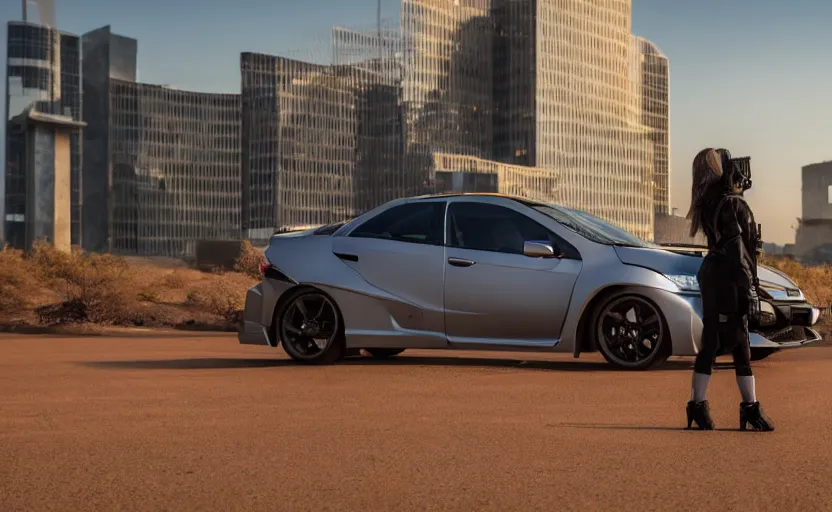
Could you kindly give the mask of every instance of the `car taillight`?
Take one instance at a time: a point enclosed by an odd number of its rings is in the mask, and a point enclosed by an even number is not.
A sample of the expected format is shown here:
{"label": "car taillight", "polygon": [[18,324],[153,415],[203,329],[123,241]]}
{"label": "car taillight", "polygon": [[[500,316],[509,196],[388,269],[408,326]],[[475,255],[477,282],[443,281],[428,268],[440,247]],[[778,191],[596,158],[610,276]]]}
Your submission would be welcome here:
{"label": "car taillight", "polygon": [[262,259],[260,265],[260,273],[262,277],[265,277],[266,271],[270,268],[272,268],[272,266],[266,259]]}

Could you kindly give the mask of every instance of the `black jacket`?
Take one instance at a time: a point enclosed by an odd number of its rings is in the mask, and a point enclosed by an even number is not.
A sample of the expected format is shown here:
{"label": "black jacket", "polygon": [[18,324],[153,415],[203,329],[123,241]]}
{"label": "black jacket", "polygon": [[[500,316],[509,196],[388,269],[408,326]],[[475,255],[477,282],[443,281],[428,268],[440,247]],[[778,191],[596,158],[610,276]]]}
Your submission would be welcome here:
{"label": "black jacket", "polygon": [[757,253],[758,229],[752,211],[742,196],[738,194],[721,194],[708,202],[702,213],[702,225],[708,241],[709,252],[706,259],[710,265],[706,266],[721,274],[720,278],[737,287],[738,295],[748,296],[757,286]]}

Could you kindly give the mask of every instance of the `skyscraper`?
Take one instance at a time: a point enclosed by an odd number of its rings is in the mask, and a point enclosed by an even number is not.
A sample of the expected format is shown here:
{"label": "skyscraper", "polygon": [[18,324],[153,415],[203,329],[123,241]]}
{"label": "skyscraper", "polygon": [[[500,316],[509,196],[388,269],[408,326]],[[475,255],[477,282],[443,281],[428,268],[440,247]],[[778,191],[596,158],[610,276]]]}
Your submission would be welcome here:
{"label": "skyscraper", "polygon": [[138,44],[136,40],[112,33],[109,25],[86,33],[82,36],[83,46],[83,68],[84,118],[87,123],[84,134],[85,153],[83,171],[83,188],[84,204],[82,215],[84,229],[82,244],[85,250],[98,251],[110,250],[110,213],[112,209],[112,157],[110,151],[111,91],[110,84],[111,80],[135,81],[137,73],[137,60]]}
{"label": "skyscraper", "polygon": [[558,174],[560,203],[593,213],[647,239],[653,238],[653,182],[654,166],[653,131],[642,123],[642,88],[632,84],[631,0],[609,0],[556,2],[548,0],[402,0],[402,27],[406,59],[404,102],[407,109],[407,143],[429,152],[455,153],[550,170]]}
{"label": "skyscraper", "polygon": [[669,60],[655,44],[641,37],[633,36],[633,54],[636,60],[634,78],[640,89],[641,97],[641,122],[652,130],[651,136],[653,144],[654,156],[653,160],[654,210],[657,215],[670,215],[669,161]]}
{"label": "skyscraper", "polygon": [[[31,107],[37,112],[69,117],[74,121],[80,121],[82,105],[80,79],[80,42],[78,36],[62,32],[51,26],[35,24],[27,21],[9,21],[8,26],[7,55],[6,134],[4,237],[10,245],[22,247],[26,208],[26,182],[24,169],[27,150],[36,148],[27,148],[24,135],[9,125],[9,121]],[[71,240],[74,245],[81,242],[81,214],[82,134],[74,133],[70,136],[71,220]]]}

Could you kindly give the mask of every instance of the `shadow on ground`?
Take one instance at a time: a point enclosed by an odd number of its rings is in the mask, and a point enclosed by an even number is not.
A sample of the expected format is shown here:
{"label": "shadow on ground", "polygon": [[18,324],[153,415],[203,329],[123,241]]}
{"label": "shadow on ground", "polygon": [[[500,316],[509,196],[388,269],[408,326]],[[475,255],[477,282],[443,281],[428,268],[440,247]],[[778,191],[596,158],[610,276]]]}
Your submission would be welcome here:
{"label": "shadow on ground", "polygon": [[[652,426],[630,425],[622,425],[584,424],[578,424],[565,423],[561,424],[547,424],[546,427],[559,428],[599,429],[604,430],[631,430],[654,431],[688,431],[683,423],[679,426]],[[731,432],[743,432],[736,428],[715,428],[714,431]],[[697,432],[700,430],[692,429],[691,432]]]}
{"label": "shadow on ground", "polygon": [[83,362],[82,365],[100,369],[172,370],[197,370],[254,368],[275,367],[297,365],[289,360],[264,359],[216,358],[190,358],[188,359],[148,360],[103,361]]}
{"label": "shadow on ground", "polygon": [[[429,357],[412,356],[399,356],[399,357],[383,360],[360,357],[343,359],[337,366],[434,366],[488,368],[510,368],[546,371],[611,372],[625,372],[603,362],[517,360],[493,358]],[[198,358],[182,359],[103,361],[82,362],[83,365],[101,369],[189,370],[224,369],[259,368],[268,367],[301,367],[305,366],[288,359]],[[689,371],[692,367],[692,361],[667,361],[661,366],[649,371]],[[717,363],[716,369],[730,369],[733,365]]]}

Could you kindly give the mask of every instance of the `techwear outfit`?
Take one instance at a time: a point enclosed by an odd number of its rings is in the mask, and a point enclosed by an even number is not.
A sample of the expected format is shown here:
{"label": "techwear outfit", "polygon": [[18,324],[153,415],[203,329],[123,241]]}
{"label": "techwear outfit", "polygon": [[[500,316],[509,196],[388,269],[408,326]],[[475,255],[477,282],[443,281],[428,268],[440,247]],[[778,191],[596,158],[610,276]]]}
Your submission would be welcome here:
{"label": "techwear outfit", "polygon": [[759,304],[757,270],[757,225],[751,210],[740,193],[721,193],[705,204],[702,213],[702,224],[708,243],[708,252],[697,275],[702,299],[703,317],[702,346],[696,358],[692,383],[692,395],[687,409],[688,429],[694,420],[700,429],[713,429],[706,394],[715,359],[720,351],[732,354],[738,386],[742,396],[740,407],[740,428],[744,430],[749,423],[754,430],[773,430],[773,426],[760,408],[755,395],[755,383],[750,361],[749,320],[754,322],[759,314]]}

